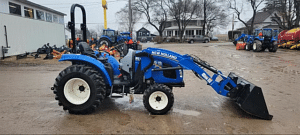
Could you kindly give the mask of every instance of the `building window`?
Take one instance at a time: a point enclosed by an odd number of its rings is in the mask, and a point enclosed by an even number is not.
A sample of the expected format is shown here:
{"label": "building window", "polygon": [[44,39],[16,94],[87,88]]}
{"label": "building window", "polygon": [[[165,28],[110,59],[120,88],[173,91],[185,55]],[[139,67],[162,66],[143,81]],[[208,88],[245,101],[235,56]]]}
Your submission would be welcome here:
{"label": "building window", "polygon": [[45,20],[45,15],[43,11],[36,10],[36,13],[37,19],[41,20]]}
{"label": "building window", "polygon": [[14,14],[22,16],[21,15],[21,6],[20,5],[9,2],[9,10],[11,14]]}
{"label": "building window", "polygon": [[178,32],[179,31],[175,30],[175,36],[178,36]]}
{"label": "building window", "polygon": [[142,36],[142,32],[139,32],[139,36]]}
{"label": "building window", "polygon": [[58,17],[55,15],[53,15],[53,22],[58,23]]}
{"label": "building window", "polygon": [[64,17],[59,17],[59,22],[60,24],[64,24]]}
{"label": "building window", "polygon": [[52,22],[52,14],[48,13],[46,13],[46,21],[48,22]]}
{"label": "building window", "polygon": [[34,12],[32,8],[24,7],[24,11],[25,17],[32,18],[33,20],[34,16]]}

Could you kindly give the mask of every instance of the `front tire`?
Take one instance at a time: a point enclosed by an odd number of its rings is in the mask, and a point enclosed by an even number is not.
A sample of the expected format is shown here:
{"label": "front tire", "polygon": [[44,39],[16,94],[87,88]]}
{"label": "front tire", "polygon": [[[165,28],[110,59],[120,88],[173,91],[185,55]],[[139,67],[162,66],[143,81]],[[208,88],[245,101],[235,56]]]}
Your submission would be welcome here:
{"label": "front tire", "polygon": [[76,114],[84,114],[93,112],[100,104],[104,98],[106,92],[106,88],[104,80],[99,72],[92,68],[84,65],[73,65],[68,67],[59,74],[55,80],[54,89],[54,94],[56,94],[55,99],[59,101],[58,105],[63,106],[63,110],[69,110],[69,113]]}
{"label": "front tire", "polygon": [[262,51],[263,47],[262,49],[262,45],[261,41],[255,40],[253,44],[253,50],[254,52],[258,52]]}
{"label": "front tire", "polygon": [[148,89],[145,90],[143,98],[143,102],[145,107],[151,114],[158,115],[166,114],[173,106],[174,102],[174,98],[173,94],[171,90],[168,86],[161,84],[153,84],[155,85],[151,85]]}
{"label": "front tire", "polygon": [[250,43],[246,43],[245,49],[246,51],[250,51],[251,49],[251,44]]}

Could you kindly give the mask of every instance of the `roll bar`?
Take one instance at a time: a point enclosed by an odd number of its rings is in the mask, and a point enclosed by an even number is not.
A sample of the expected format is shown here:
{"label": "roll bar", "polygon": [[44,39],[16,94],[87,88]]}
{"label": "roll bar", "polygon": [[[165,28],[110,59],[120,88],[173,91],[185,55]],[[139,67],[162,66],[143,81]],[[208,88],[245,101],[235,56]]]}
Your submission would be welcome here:
{"label": "roll bar", "polygon": [[[71,15],[71,20],[72,21],[68,22],[68,27],[71,31],[71,37],[73,41],[75,44],[75,14],[74,16],[75,12],[75,8],[78,7],[80,8],[82,12],[83,22],[81,25],[81,29],[83,32],[83,41],[87,42],[86,29],[86,14],[85,10],[83,6],[79,4],[73,4],[71,7],[70,13]],[[74,44],[73,49],[72,47],[73,52],[76,52],[76,45]]]}

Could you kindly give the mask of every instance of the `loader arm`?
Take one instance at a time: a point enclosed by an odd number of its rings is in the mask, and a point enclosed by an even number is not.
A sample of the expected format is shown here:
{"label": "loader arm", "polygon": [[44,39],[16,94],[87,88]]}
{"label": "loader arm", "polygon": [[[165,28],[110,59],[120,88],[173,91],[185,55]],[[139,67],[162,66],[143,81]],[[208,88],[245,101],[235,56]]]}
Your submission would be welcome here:
{"label": "loader arm", "polygon": [[243,38],[247,36],[247,34],[243,34],[236,39],[234,40],[237,41],[238,41]]}
{"label": "loader arm", "polygon": [[[187,55],[182,55],[168,50],[155,48],[148,48],[142,51],[146,52],[152,55],[154,60],[158,60],[164,62],[173,63],[173,65],[177,64],[178,66],[172,68],[182,68],[186,70],[192,70],[198,78],[203,79],[219,94],[230,98],[234,100],[240,107],[242,109],[248,113],[266,120],[270,120],[274,117],[269,114],[261,88],[246,80],[239,76],[234,73],[230,73],[227,77],[222,74],[223,73],[196,56]],[[211,77],[204,69],[206,69],[214,73]],[[219,77],[223,78],[220,82],[216,81],[216,80]],[[149,70],[154,70],[150,68]],[[163,68],[159,70],[164,70]]]}
{"label": "loader arm", "polygon": [[[202,78],[219,94],[224,96],[228,96],[229,91],[225,89],[226,84],[230,83],[232,87],[236,87],[237,86],[233,81],[232,79],[223,75],[222,72],[211,66],[206,62],[195,56],[193,57],[189,55],[182,55],[168,50],[155,48],[148,48],[142,51],[152,54],[152,55],[155,60],[166,61],[174,63],[177,63],[179,67],[181,67],[186,70],[191,70],[197,75],[195,76],[199,76]],[[210,76],[204,69],[204,68],[214,73],[214,75]],[[219,82],[215,80],[220,76],[223,80]]]}

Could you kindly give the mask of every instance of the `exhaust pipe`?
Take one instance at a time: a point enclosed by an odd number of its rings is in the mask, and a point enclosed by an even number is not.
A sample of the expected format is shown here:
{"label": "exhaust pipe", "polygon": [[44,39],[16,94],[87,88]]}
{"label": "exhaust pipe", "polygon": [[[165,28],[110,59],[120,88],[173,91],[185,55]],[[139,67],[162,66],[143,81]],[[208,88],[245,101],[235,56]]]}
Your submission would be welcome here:
{"label": "exhaust pipe", "polygon": [[266,120],[272,120],[273,116],[269,114],[264,97],[261,88],[253,84],[239,76],[234,73],[231,73],[227,76],[230,77],[237,85],[238,86],[232,89],[231,89],[227,95],[229,97],[235,101],[240,107],[241,109],[250,114]]}

